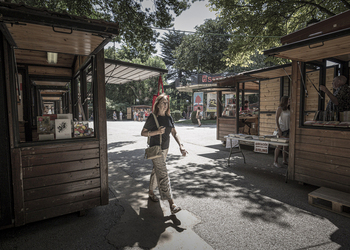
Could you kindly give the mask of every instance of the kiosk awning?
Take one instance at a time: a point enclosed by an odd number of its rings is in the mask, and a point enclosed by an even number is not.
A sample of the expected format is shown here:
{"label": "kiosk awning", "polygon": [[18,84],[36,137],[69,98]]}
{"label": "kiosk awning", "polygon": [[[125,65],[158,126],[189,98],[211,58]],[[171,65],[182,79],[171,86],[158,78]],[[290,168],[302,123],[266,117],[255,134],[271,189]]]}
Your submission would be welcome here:
{"label": "kiosk awning", "polygon": [[123,84],[134,81],[140,81],[148,79],[152,77],[158,76],[162,74],[168,73],[168,70],[159,68],[142,65],[125,62],[117,60],[105,59],[105,76],[106,84]]}

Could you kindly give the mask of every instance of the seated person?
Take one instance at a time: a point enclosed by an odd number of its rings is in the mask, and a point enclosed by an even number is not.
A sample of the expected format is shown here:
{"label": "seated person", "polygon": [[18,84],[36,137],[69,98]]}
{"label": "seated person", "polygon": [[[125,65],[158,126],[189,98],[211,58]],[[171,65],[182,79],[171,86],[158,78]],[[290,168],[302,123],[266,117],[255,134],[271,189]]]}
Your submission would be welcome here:
{"label": "seated person", "polygon": [[336,111],[336,107],[337,108],[339,112],[348,111],[350,110],[350,89],[348,85],[346,84],[347,80],[346,76],[340,75],[342,76],[338,76],[333,79],[332,86],[335,91],[334,93],[328,90],[326,86],[322,85],[320,86],[320,90],[324,92],[325,92],[330,99],[327,105],[326,110],[327,111]]}
{"label": "seated person", "polygon": [[234,108],[234,104],[229,104],[231,105],[227,105],[223,111],[222,114],[223,117],[234,117],[235,115],[236,109]]}
{"label": "seated person", "polygon": [[240,111],[243,111],[241,110],[245,111],[249,111],[250,110],[249,107],[249,102],[250,101],[246,100],[245,99],[244,106],[240,108]]}

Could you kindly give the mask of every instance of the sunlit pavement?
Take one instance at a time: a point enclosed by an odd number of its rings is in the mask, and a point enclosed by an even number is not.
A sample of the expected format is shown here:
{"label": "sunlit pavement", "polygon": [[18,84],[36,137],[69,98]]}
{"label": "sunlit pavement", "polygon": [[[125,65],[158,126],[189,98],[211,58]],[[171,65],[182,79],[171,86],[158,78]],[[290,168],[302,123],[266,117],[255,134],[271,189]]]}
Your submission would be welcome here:
{"label": "sunlit pavement", "polygon": [[109,121],[107,125],[108,131],[108,153],[110,201],[108,205],[90,209],[85,216],[78,217],[76,213],[29,224],[24,226],[0,231],[0,250],[17,249],[104,249],[250,249],[350,249],[350,218],[311,206],[307,203],[307,194],[318,187],[304,185],[291,181],[285,183],[286,168],[278,169],[272,166],[273,154],[264,154],[254,153],[251,147],[245,147],[246,165],[239,154],[234,155],[228,167],[227,160],[229,152],[216,138],[216,125],[204,125],[200,127],[193,125],[186,126],[178,125],[176,128],[189,155],[185,157],[180,156],[180,152],[175,140],[171,139],[167,163],[175,202],[184,209],[174,216],[170,215],[169,205],[164,201],[156,203],[148,200],[147,192],[152,165],[151,161],[143,158],[147,138],[140,135],[144,122],[124,121]]}
{"label": "sunlit pavement", "polygon": [[227,165],[228,149],[224,148],[216,138],[216,125],[210,125],[199,127],[195,125],[184,126],[180,125],[176,127],[182,142],[189,153],[186,157],[181,157],[177,143],[172,138],[167,160],[175,202],[185,210],[170,218],[168,202],[154,203],[147,200],[149,177],[152,167],[151,161],[143,159],[143,155],[147,138],[140,135],[144,122],[109,122],[108,127],[110,186],[116,197],[128,207],[123,220],[124,225],[118,224],[109,236],[114,237],[123,231],[123,227],[129,229],[128,233],[122,234],[124,239],[130,236],[130,240],[121,242],[118,238],[112,243],[116,246],[142,247],[161,249],[208,249],[209,245],[213,249],[342,249],[350,248],[349,225],[350,219],[309,205],[307,201],[307,194],[318,187],[291,182],[285,183],[286,168],[278,169],[272,166],[273,154],[257,154],[248,146],[245,151],[247,165],[243,163],[243,159],[238,153],[231,159],[230,166]]}

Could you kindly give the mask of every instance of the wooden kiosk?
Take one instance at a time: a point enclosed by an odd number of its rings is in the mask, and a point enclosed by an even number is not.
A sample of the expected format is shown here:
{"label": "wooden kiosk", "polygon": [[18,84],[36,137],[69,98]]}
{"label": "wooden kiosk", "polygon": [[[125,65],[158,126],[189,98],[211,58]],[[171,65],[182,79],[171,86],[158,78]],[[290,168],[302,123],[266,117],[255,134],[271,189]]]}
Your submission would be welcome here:
{"label": "wooden kiosk", "polygon": [[[76,17],[65,14],[13,4],[0,3],[0,77],[0,119],[1,123],[0,177],[0,228],[23,225],[35,221],[83,210],[108,203],[107,150],[105,92],[104,47],[119,31],[118,24]],[[92,113],[95,119],[87,122]]]}
{"label": "wooden kiosk", "polygon": [[[317,92],[320,85],[326,85],[330,90],[332,80],[335,76],[342,75],[347,77],[349,84],[350,40],[350,24],[349,19],[350,11],[347,11],[281,38],[283,46],[265,51],[265,55],[271,55],[292,60],[291,107],[291,123],[288,174],[289,179],[350,193],[350,127],[346,124],[350,121],[344,116],[345,112],[333,112],[329,123],[327,119],[320,119],[319,113],[325,111],[328,101],[323,92]],[[313,71],[307,72],[312,67]]]}
{"label": "wooden kiosk", "polygon": [[[241,96],[241,99],[244,104],[244,97],[246,93],[258,93],[259,89],[259,85],[256,78],[241,74],[238,75],[230,76],[213,80],[214,83],[217,83],[217,87],[220,88],[224,88],[224,90],[217,90],[217,101],[217,140],[225,141],[224,137],[231,133],[239,133],[239,124],[243,124],[245,122],[253,123],[257,125],[258,121],[258,116],[256,115],[251,117],[245,116],[247,117],[240,116],[239,110],[240,108],[239,102],[234,101],[225,106],[233,106],[227,111],[224,110],[221,104],[222,96],[224,94],[230,94],[235,95],[237,99]],[[226,116],[222,116],[223,112],[227,112],[229,114]]]}

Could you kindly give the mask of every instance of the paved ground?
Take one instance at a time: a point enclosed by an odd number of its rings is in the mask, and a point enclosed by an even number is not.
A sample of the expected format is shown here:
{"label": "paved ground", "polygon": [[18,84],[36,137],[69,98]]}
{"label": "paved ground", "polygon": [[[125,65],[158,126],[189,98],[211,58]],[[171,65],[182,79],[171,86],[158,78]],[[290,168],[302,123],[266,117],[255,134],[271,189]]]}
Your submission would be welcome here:
{"label": "paved ground", "polygon": [[216,127],[212,125],[199,127],[193,126],[176,126],[182,141],[189,153],[187,157],[180,156],[176,142],[172,139],[167,161],[175,200],[184,209],[175,216],[171,216],[167,202],[154,203],[147,200],[147,187],[152,166],[151,161],[143,159],[146,138],[139,136],[144,122],[108,122],[109,181],[110,193],[110,205],[91,209],[86,216],[78,217],[75,213],[0,232],[0,249],[163,249],[350,249],[350,218],[311,206],[307,202],[307,194],[318,188],[289,181],[286,185],[284,176],[287,169],[272,168],[273,154],[256,154],[248,146],[245,151],[247,164],[243,164],[243,158],[237,154],[227,167],[228,149],[223,148],[219,141],[215,140]]}

